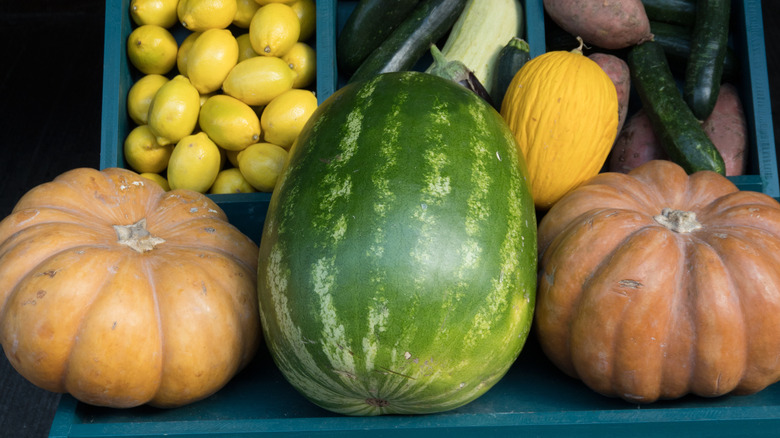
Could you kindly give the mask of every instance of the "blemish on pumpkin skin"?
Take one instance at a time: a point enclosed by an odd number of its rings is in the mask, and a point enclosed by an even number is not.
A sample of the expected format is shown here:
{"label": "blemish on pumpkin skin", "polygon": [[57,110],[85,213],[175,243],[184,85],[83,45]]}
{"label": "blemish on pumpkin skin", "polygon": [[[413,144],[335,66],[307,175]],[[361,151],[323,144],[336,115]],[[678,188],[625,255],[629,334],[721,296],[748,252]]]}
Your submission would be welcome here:
{"label": "blemish on pumpkin skin", "polygon": [[625,279],[623,280],[618,281],[618,283],[621,287],[635,289],[641,289],[644,285],[640,282],[635,280]]}

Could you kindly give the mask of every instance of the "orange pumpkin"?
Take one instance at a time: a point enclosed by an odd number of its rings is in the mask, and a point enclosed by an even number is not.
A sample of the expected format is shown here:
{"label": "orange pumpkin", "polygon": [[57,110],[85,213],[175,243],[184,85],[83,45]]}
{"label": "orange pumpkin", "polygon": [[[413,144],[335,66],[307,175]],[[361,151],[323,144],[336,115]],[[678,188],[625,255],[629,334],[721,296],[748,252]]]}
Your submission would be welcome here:
{"label": "orange pumpkin", "polygon": [[638,403],[677,398],[690,393],[706,397],[757,392],[780,379],[780,204],[765,194],[739,190],[728,179],[713,172],[699,172],[688,176],[681,167],[668,161],[651,161],[626,174],[602,173],[562,198],[541,220],[538,231],[540,262],[535,328],[543,350],[556,366],[600,393]]}
{"label": "orange pumpkin", "polygon": [[13,212],[0,223],[0,341],[7,357],[16,370],[35,385],[53,392],[67,392],[87,404],[115,407],[130,407],[146,403],[161,407],[175,407],[201,399],[217,391],[254,356],[260,341],[260,325],[256,289],[257,245],[227,222],[226,216],[215,203],[202,194],[183,190],[164,192],[158,185],[130,171],[121,169],[96,170],[83,168],[66,172],[52,181],[33,188],[19,200]]}

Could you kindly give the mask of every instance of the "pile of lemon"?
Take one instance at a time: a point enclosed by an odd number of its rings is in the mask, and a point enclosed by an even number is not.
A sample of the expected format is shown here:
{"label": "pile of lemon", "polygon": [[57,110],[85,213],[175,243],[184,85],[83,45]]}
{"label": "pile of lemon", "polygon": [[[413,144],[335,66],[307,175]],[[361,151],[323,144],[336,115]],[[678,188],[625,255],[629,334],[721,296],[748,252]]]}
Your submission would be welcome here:
{"label": "pile of lemon", "polygon": [[[158,183],[167,190],[181,188],[216,194],[272,191],[292,146],[303,126],[317,107],[317,98],[312,90],[316,74],[316,57],[314,48],[308,42],[315,33],[315,0],[131,0],[130,14],[136,26],[127,39],[127,57],[140,74],[127,94],[127,112],[136,125],[124,140],[124,154],[127,165],[140,174]],[[179,41],[172,32],[178,30]]]}

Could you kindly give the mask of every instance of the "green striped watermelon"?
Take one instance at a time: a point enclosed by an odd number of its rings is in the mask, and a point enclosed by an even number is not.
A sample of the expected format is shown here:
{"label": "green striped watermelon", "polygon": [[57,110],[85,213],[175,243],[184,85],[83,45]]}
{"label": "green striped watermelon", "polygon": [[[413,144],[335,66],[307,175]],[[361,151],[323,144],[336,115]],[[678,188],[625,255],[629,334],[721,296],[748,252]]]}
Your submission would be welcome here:
{"label": "green striped watermelon", "polygon": [[270,202],[260,248],[258,290],[265,337],[274,361],[288,381],[309,400],[326,409],[349,415],[416,414],[446,411],[463,405],[482,395],[502,377],[520,353],[529,332],[535,300],[536,270],[536,220],[523,160],[517,155],[514,137],[495,110],[470,91],[450,81],[419,72],[386,73],[371,80],[347,85],[321,104],[301,134]]}

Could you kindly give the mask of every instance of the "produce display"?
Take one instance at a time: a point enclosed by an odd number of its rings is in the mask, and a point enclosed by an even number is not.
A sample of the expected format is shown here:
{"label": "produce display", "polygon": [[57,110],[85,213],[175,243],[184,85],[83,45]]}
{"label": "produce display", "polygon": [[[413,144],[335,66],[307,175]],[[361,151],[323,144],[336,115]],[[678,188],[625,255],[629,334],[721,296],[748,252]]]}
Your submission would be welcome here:
{"label": "produce display", "polygon": [[[349,416],[440,414],[472,426],[467,406],[517,372],[544,362],[567,383],[617,409],[681,398],[752,394],[780,381],[780,308],[780,202],[766,194],[738,189],[732,177],[751,171],[762,152],[750,143],[756,110],[741,103],[744,82],[730,33],[730,0],[537,0],[363,0],[339,2],[319,16],[336,31],[315,33],[316,0],[126,0],[121,9],[131,23],[122,33],[122,60],[132,77],[120,115],[119,163],[103,170],[75,169],[29,191],[0,226],[0,342],[11,364],[34,385],[70,394],[84,404],[122,408],[150,405],[131,412],[144,414],[204,400],[195,410],[221,402],[219,391],[244,368],[250,378],[271,366],[275,386],[286,384],[302,411]],[[265,199],[242,219],[211,195],[254,192]],[[333,72],[334,94],[317,98],[317,70],[318,47],[334,52],[320,73]],[[544,15],[545,48],[532,46],[529,12]],[[250,240],[244,227],[263,234]],[[526,353],[534,359],[512,368]],[[408,423],[400,431],[418,431]]]}
{"label": "produce display", "polygon": [[[313,92],[315,83],[316,55],[312,41],[316,24],[315,0],[289,0],[282,2],[246,0],[132,0],[129,11],[136,26],[127,40],[127,57],[136,71],[127,99],[128,114],[137,127],[124,140],[124,159],[129,168],[161,184],[163,188],[185,188],[203,193],[222,194],[272,191],[294,138],[316,108],[317,99]],[[267,106],[275,107],[271,115],[264,114]],[[252,154],[243,154],[252,145]]]}
{"label": "produce display", "polygon": [[258,286],[262,324],[271,355],[284,376],[305,397],[327,410],[350,415],[417,414],[447,411],[466,404],[490,389],[508,370],[518,356],[528,336],[533,313],[536,284],[536,219],[523,159],[506,124],[489,104],[465,88],[445,79],[419,72],[390,72],[347,85],[323,102],[299,137],[280,182],[272,196],[260,246]]}
{"label": "produce display", "polygon": [[169,408],[188,404],[214,394],[253,358],[261,340],[255,287],[258,246],[230,224],[216,203],[201,194],[183,189],[166,192],[154,183],[129,170],[114,168],[103,170],[74,169],[30,190],[19,200],[12,213],[0,223],[0,342],[11,365],[33,384],[53,392],[68,393],[88,404],[121,408],[146,404]]}

